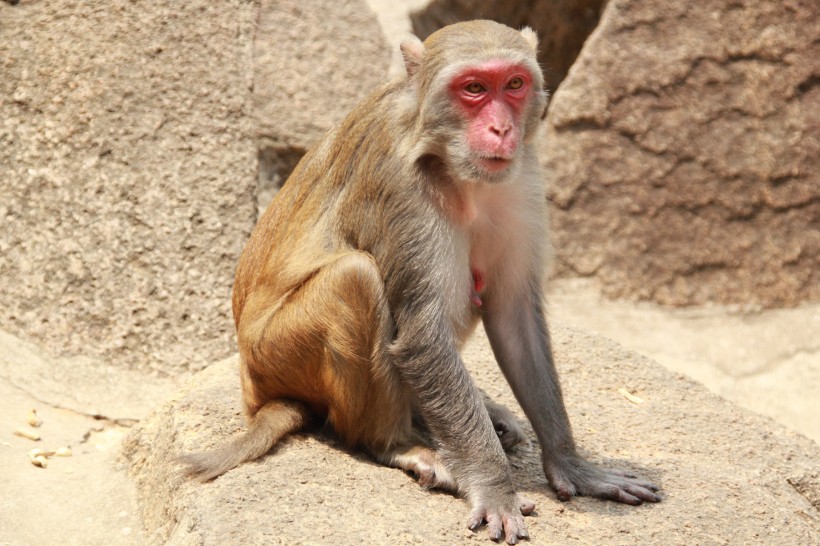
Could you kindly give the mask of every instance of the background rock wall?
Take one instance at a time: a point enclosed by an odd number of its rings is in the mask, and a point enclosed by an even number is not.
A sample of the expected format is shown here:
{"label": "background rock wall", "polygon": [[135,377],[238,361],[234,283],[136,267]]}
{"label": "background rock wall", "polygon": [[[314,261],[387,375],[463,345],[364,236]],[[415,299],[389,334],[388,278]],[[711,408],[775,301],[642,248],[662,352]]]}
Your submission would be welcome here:
{"label": "background rock wall", "polygon": [[337,2],[330,0],[313,0],[308,3],[295,0],[262,0],[254,46],[254,66],[253,112],[259,156],[259,213],[264,210],[272,197],[310,146],[339,121],[362,99],[385,81],[391,52],[387,46],[375,15],[362,1]]}
{"label": "background rock wall", "polygon": [[556,94],[548,118],[548,138],[544,151],[550,170],[549,197],[553,205],[554,242],[560,275],[596,275],[608,296],[651,300],[666,304],[741,303],[779,306],[820,299],[820,18],[820,4],[812,0],[778,2],[715,0],[693,3],[673,3],[648,0],[613,0]]}

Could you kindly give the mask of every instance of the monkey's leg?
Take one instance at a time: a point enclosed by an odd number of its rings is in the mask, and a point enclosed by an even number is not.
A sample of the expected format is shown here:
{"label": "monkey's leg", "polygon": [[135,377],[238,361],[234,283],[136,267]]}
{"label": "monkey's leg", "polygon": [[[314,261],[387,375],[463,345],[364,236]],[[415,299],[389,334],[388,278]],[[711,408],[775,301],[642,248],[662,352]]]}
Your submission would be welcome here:
{"label": "monkey's leg", "polygon": [[348,445],[363,444],[380,449],[398,440],[404,440],[411,428],[410,408],[397,377],[389,368],[374,371],[372,363],[382,361],[389,320],[380,274],[372,259],[364,253],[350,252],[333,257],[307,277],[303,284],[283,297],[276,297],[262,286],[248,298],[238,329],[243,397],[249,424],[247,432],[224,446],[210,452],[186,455],[181,458],[190,473],[210,480],[241,463],[262,456],[285,435],[304,426],[313,411],[327,412],[328,420]]}
{"label": "monkey's leg", "polygon": [[407,444],[412,435],[412,409],[410,397],[393,366],[389,365],[385,350],[393,329],[380,272],[371,256],[363,252],[349,251],[330,258],[279,304],[274,303],[261,292],[250,297],[243,313],[252,313],[246,328],[243,320],[239,344],[248,369],[243,375],[243,391],[249,415],[268,400],[281,398],[302,400],[317,412],[322,413],[342,440],[351,447],[364,446],[374,454],[388,450],[391,446]]}

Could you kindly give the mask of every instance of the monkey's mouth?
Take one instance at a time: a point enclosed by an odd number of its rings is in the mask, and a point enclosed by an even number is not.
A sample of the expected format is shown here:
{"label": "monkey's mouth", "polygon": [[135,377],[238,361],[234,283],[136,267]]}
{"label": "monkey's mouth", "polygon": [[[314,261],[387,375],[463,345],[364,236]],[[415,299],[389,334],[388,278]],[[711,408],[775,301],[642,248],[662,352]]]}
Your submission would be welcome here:
{"label": "monkey's mouth", "polygon": [[491,172],[498,172],[503,170],[507,168],[512,162],[511,158],[507,158],[500,156],[489,156],[480,158],[480,162],[483,167],[487,170]]}

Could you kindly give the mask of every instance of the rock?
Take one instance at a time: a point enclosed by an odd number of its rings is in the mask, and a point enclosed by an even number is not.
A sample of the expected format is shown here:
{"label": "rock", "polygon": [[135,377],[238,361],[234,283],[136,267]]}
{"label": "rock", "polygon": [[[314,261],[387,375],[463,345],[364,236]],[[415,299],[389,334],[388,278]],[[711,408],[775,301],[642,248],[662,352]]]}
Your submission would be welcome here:
{"label": "rock", "polygon": [[544,68],[547,89],[555,90],[566,75],[590,32],[596,27],[605,0],[531,0],[512,2],[501,0],[434,0],[425,7],[411,14],[414,33],[423,39],[443,26],[461,21],[481,18],[494,20],[515,28],[529,26],[537,31],[539,38],[539,61]]}
{"label": "rock", "polygon": [[596,275],[610,297],[654,300],[663,304],[684,305],[712,302],[780,306],[820,300],[820,85],[820,4],[810,0],[775,2],[712,0],[691,5],[644,0],[612,0],[554,98],[548,118],[548,142],[543,151],[551,173],[552,220],[559,274]]}
{"label": "rock", "polygon": [[343,2],[324,0],[299,1],[295,0],[262,0],[259,21],[254,38],[254,74],[253,103],[260,162],[259,184],[269,192],[261,199],[265,206],[272,196],[270,190],[278,188],[307,149],[329,129],[338,122],[361,100],[385,82],[391,52],[387,46],[375,15],[362,0]]}
{"label": "rock", "polygon": [[[103,366],[93,359],[81,356],[61,358],[54,358],[44,354],[37,346],[0,330],[0,382],[13,387],[45,404],[69,413],[99,418],[123,424],[131,424],[145,417],[177,390],[178,385],[168,378],[113,366]],[[175,378],[181,383],[183,378]]]}
{"label": "rock", "polygon": [[[374,16],[363,2],[194,1],[183,4],[161,0],[147,7],[123,0],[100,9],[70,2],[25,3],[13,8],[0,4],[0,170],[0,283],[0,328],[44,345],[54,356],[84,356],[114,365],[173,374],[228,356],[234,348],[230,295],[235,265],[257,217],[257,155],[262,159],[261,172],[277,161],[293,166],[306,147],[385,77],[389,55]],[[271,156],[271,141],[291,152]]]}
{"label": "rock", "polygon": [[[519,446],[511,458],[516,482],[522,494],[538,503],[537,515],[527,519],[533,544],[564,543],[573,538],[586,543],[633,543],[694,544],[707,538],[714,543],[760,543],[809,544],[817,541],[820,448],[810,440],[710,394],[701,386],[603,338],[560,327],[554,329],[555,348],[574,431],[583,452],[592,459],[633,471],[661,485],[665,499],[660,504],[633,507],[581,497],[564,504],[556,500],[541,471],[537,445]],[[401,471],[376,465],[362,453],[344,450],[329,432],[308,432],[289,437],[264,458],[241,466],[206,484],[182,478],[173,462],[174,454],[216,446],[243,429],[236,357],[212,366],[195,376],[190,386],[133,429],[124,444],[124,454],[138,488],[146,530],[153,544],[179,545],[302,543],[465,543],[475,536],[465,528],[468,505],[446,494],[424,491]],[[493,360],[483,332],[468,347],[465,358],[476,381],[491,397],[522,415]],[[631,403],[618,389],[642,398],[643,404]],[[486,541],[483,529],[474,538]],[[535,440],[527,424],[528,438]]]}
{"label": "rock", "polygon": [[121,1],[96,7],[77,2],[33,2],[3,9],[0,33],[0,173],[0,221],[4,248],[0,254],[0,325],[14,333],[44,344],[53,354],[90,356],[118,366],[173,371],[197,367],[231,353],[230,287],[236,261],[255,220],[255,155],[249,116],[251,69],[249,48],[256,10],[253,2],[152,2],[150,10],[138,3]]}

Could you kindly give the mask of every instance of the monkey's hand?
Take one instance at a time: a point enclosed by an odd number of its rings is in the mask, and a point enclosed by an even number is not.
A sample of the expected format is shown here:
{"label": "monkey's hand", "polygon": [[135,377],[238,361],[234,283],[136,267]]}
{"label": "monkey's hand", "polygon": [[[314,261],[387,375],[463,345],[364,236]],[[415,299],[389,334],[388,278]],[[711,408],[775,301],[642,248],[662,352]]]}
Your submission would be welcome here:
{"label": "monkey's hand", "polygon": [[517,544],[520,539],[528,539],[529,535],[523,517],[532,514],[535,508],[535,504],[525,499],[520,498],[514,492],[501,495],[496,494],[484,496],[479,500],[474,501],[468,527],[475,532],[486,521],[490,538],[494,541],[505,539],[508,544]]}
{"label": "monkey's hand", "polygon": [[545,460],[543,464],[546,475],[550,483],[557,493],[558,498],[563,501],[568,501],[574,495],[597,497],[616,501],[632,505],[639,505],[643,502],[659,502],[662,498],[655,493],[659,490],[658,486],[646,481],[641,480],[626,472],[602,468],[575,455]]}

